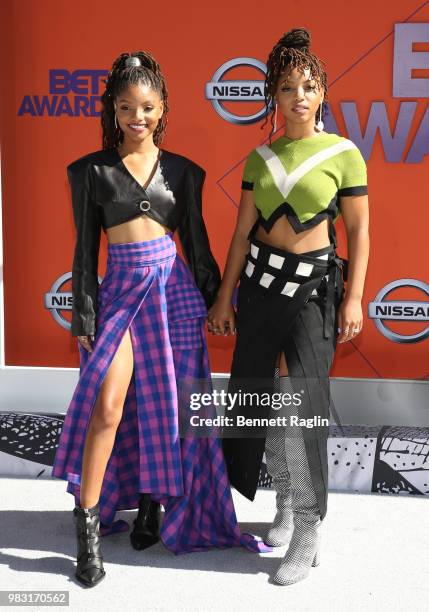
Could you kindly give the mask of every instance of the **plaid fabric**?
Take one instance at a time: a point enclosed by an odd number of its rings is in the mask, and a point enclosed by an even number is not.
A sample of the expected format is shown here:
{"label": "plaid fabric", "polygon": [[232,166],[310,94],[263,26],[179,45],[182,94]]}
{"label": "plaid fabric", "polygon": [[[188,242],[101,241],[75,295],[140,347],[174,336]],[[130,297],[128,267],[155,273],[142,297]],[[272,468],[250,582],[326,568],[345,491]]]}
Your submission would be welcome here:
{"label": "plaid fabric", "polygon": [[125,331],[130,328],[134,357],[134,368],[113,450],[108,462],[100,496],[100,518],[106,532],[114,528],[114,517],[117,510],[138,508],[139,492],[150,492],[153,499],[160,502],[165,509],[161,538],[166,547],[176,554],[218,547],[242,546],[254,552],[268,552],[272,551],[258,537],[241,532],[238,526],[220,441],[216,438],[179,438],[177,380],[187,377],[211,380],[205,333],[206,306],[189,270],[177,253],[172,233],[149,241],[108,245],[107,271],[99,290],[97,330],[92,354],[80,347],[80,376],[64,421],[51,475],[68,481],[67,491],[74,495],[76,503],[80,503],[80,478],[86,430],[101,385]]}

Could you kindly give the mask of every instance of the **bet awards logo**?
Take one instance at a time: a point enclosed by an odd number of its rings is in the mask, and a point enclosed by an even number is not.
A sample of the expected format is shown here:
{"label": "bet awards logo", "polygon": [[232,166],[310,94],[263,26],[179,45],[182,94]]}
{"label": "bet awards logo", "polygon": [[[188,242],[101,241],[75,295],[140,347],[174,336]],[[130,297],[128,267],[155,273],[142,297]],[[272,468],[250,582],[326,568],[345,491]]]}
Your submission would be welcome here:
{"label": "bet awards logo", "polygon": [[83,69],[71,70],[57,69],[48,69],[48,92],[39,94],[33,93],[24,95],[19,104],[17,115],[21,117],[25,116],[38,117],[58,117],[62,116],[75,117],[100,117],[100,96],[105,87],[104,80],[108,73],[107,69]]}
{"label": "bet awards logo", "polygon": [[[71,322],[63,316],[62,311],[67,310],[71,311],[73,302],[72,292],[68,291],[62,291],[62,289],[67,283],[71,282],[72,276],[72,272],[67,272],[55,280],[49,292],[45,293],[44,300],[45,308],[50,311],[55,321],[69,332],[71,329]],[[98,276],[99,284],[102,279]]]}
{"label": "bet awards logo", "polygon": [[[247,57],[241,57],[232,59],[222,64],[214,74],[211,81],[205,84],[205,96],[207,100],[210,100],[216,112],[224,119],[229,122],[236,124],[244,125],[253,123],[265,117],[267,111],[265,107],[264,88],[266,69],[266,65],[262,62],[256,59]],[[263,102],[263,108],[255,113],[244,115],[234,113],[227,109],[225,105],[226,102]],[[236,68],[249,67],[256,70],[262,74],[263,79],[253,80],[238,79],[232,80],[228,80],[224,78],[226,74]]]}
{"label": "bet awards logo", "polygon": [[[429,285],[425,282],[413,279],[402,279],[393,281],[382,288],[373,301],[368,304],[368,315],[375,320],[375,325],[384,336],[393,342],[402,343],[414,343],[422,341],[429,337]],[[427,322],[426,327],[417,333],[407,335],[395,332],[388,328],[384,322],[389,320],[394,321],[406,321]],[[420,290],[425,295],[426,301],[400,300],[387,300],[386,298],[393,292],[398,289],[405,287],[411,287]]]}

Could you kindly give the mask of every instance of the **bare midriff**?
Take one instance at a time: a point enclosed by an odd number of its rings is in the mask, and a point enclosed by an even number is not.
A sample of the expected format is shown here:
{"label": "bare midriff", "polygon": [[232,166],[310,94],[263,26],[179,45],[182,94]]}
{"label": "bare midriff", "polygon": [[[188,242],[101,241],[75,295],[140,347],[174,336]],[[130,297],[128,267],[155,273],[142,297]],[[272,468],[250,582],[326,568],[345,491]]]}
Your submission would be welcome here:
{"label": "bare midriff", "polygon": [[110,244],[129,242],[142,242],[158,238],[168,233],[171,233],[171,230],[144,214],[125,222],[106,229],[106,233],[107,239]]}
{"label": "bare midriff", "polygon": [[260,224],[254,235],[255,238],[274,247],[298,254],[322,248],[329,246],[328,221],[325,219],[315,226],[302,232],[296,233],[286,216],[281,216],[274,224],[268,234]]}

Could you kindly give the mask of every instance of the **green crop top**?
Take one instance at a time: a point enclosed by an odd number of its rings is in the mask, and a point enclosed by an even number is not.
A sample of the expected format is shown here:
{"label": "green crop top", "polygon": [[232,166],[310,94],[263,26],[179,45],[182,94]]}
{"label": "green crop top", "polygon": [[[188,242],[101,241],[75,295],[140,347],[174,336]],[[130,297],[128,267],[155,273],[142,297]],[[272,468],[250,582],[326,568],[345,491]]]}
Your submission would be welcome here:
{"label": "green crop top", "polygon": [[351,140],[333,133],[322,133],[311,137],[295,140],[282,136],[272,142],[271,146],[262,145],[251,151],[246,161],[243,174],[242,189],[253,190],[254,202],[260,216],[251,231],[251,234],[260,223],[268,233],[277,219],[285,213],[294,230],[298,233],[313,227],[325,219],[335,222],[341,213],[337,198],[343,196],[364,195],[368,194],[366,164],[358,148]]}

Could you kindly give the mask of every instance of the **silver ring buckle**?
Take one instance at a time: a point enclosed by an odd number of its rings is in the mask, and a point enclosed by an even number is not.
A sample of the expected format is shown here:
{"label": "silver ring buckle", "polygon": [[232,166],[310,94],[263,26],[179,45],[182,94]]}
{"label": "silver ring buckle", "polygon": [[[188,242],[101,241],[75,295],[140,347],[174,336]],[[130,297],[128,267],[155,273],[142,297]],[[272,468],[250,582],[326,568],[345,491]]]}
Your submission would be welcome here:
{"label": "silver ring buckle", "polygon": [[151,206],[149,201],[147,200],[142,200],[139,205],[140,209],[144,212],[148,211],[149,210]]}

